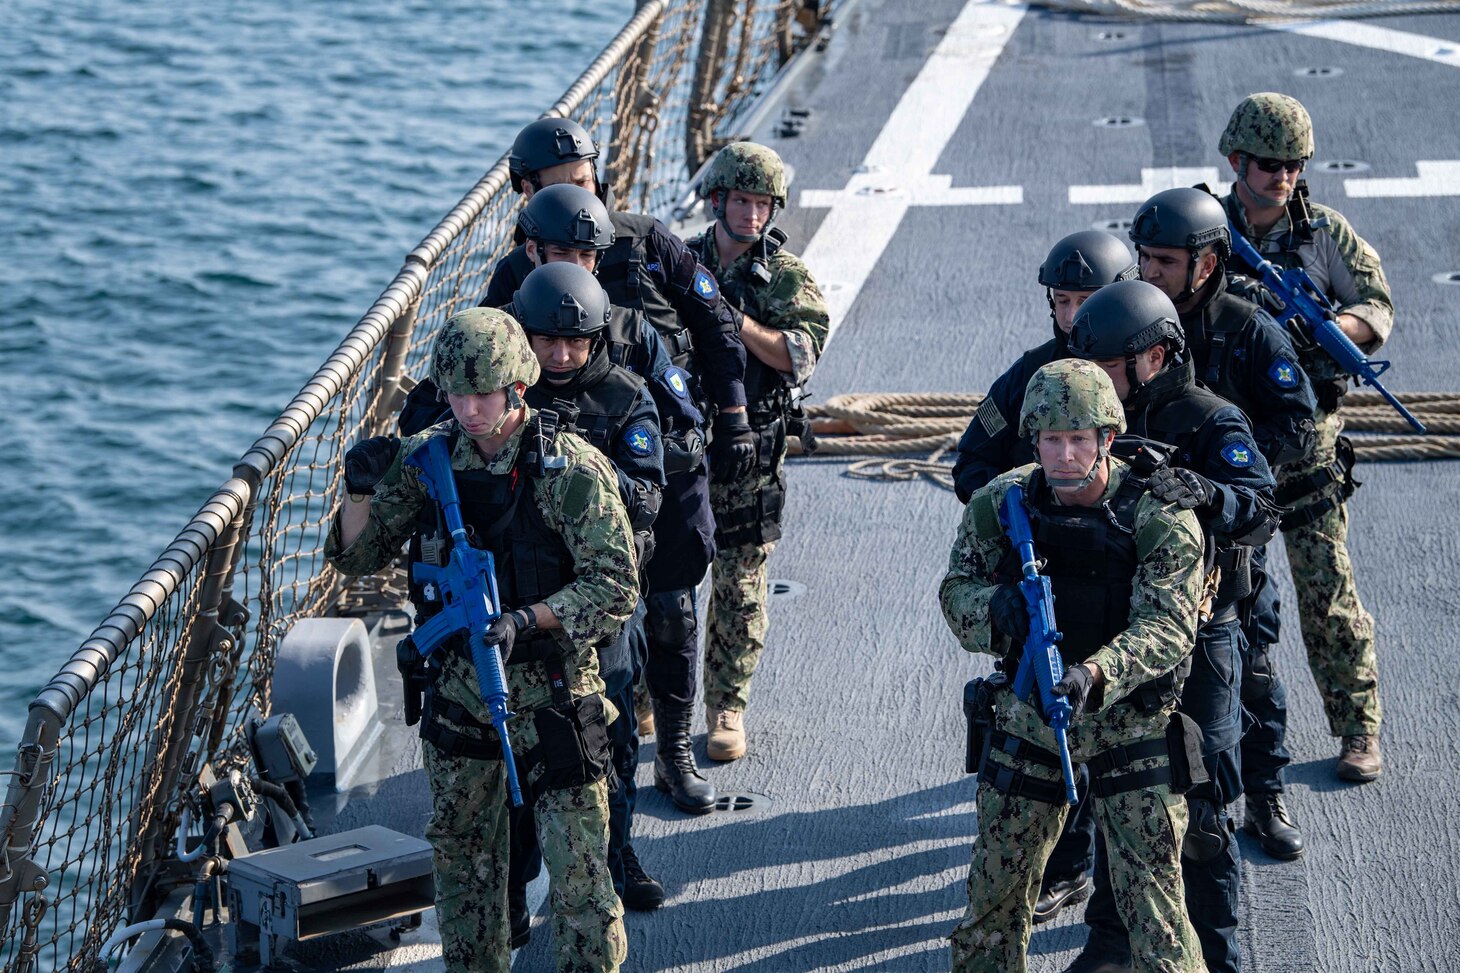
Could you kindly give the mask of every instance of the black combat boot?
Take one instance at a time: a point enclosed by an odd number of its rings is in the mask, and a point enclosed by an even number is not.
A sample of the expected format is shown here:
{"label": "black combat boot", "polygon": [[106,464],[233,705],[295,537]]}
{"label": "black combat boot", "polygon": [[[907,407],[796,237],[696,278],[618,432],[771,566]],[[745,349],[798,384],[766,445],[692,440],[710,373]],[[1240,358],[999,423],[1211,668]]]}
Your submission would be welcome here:
{"label": "black combat boot", "polygon": [[665,899],[665,891],[661,883],[649,876],[643,869],[632,846],[626,844],[621,852],[624,874],[623,904],[628,908],[637,911],[651,911],[659,907]]}
{"label": "black combat boot", "polygon": [[1081,954],[1063,973],[1133,973],[1133,965],[1129,962],[1099,959],[1086,954]]}
{"label": "black combat boot", "polygon": [[655,784],[658,789],[671,795],[674,805],[687,813],[702,814],[713,810],[716,798],[713,786],[699,773],[691,747],[690,731],[692,708],[688,706],[676,706],[655,700],[653,704],[655,718],[657,752],[654,767]]}
{"label": "black combat boot", "polygon": [[1087,875],[1082,874],[1072,878],[1049,880],[1042,887],[1033,911],[1033,923],[1037,925],[1050,921],[1065,907],[1074,905],[1087,899],[1093,889],[1093,880]]}
{"label": "black combat boot", "polygon": [[1302,856],[1305,848],[1303,836],[1292,820],[1284,804],[1281,793],[1248,795],[1246,799],[1245,829],[1258,838],[1264,851],[1273,857],[1283,860],[1292,860]]}
{"label": "black combat boot", "polygon": [[513,950],[520,949],[529,942],[531,933],[531,917],[527,905],[525,888],[518,889],[508,886],[508,906],[510,937],[510,945]]}

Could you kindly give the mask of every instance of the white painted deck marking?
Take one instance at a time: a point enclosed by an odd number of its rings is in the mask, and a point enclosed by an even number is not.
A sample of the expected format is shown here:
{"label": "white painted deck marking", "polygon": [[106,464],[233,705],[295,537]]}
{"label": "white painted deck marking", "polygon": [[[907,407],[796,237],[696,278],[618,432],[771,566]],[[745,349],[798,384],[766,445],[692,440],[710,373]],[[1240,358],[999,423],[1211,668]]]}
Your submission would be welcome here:
{"label": "white painted deck marking", "polygon": [[932,175],[933,169],[1028,7],[989,0],[969,0],[898,102],[863,162],[843,190],[804,190],[798,198],[798,205],[830,209],[802,257],[823,288],[830,310],[830,339],[852,308],[867,279],[892,240],[908,207],[915,205],[984,205],[1017,204],[1023,201],[1022,186],[952,188],[951,177]]}
{"label": "white painted deck marking", "polygon": [[1394,53],[1460,68],[1460,43],[1442,38],[1395,30],[1357,21],[1324,20],[1313,22],[1298,22],[1282,24],[1263,24],[1270,30],[1291,33]]}
{"label": "white painted deck marking", "polygon": [[1452,196],[1460,195],[1460,160],[1422,160],[1416,162],[1417,178],[1377,178],[1345,179],[1344,184],[1347,195],[1351,197],[1397,197]]}
{"label": "white painted deck marking", "polygon": [[1142,167],[1140,184],[1088,185],[1070,185],[1068,192],[1068,202],[1075,205],[1104,204],[1121,204],[1138,205],[1156,193],[1173,188],[1190,187],[1198,183],[1205,183],[1219,195],[1226,195],[1230,185],[1219,181],[1219,170],[1214,167],[1170,167],[1150,168]]}

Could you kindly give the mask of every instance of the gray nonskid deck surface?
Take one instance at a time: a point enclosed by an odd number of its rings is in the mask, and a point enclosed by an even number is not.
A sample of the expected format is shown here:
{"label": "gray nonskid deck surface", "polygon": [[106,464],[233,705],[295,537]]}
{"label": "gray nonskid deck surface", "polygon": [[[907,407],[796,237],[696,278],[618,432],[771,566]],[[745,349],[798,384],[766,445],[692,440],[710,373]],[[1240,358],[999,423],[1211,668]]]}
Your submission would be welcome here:
{"label": "gray nonskid deck surface", "polygon": [[[942,622],[935,595],[961,508],[951,494],[928,485],[851,480],[839,461],[794,462],[786,534],[772,560],[773,576],[805,583],[806,593],[774,603],[770,644],[749,709],[750,757],[707,772],[722,791],[768,794],[770,807],[695,821],[676,815],[656,793],[644,797],[636,844],[645,863],[671,887],[672,899],[658,914],[628,917],[634,968],[670,970],[946,970],[946,936],[961,912],[971,836],[973,781],[961,775],[961,683],[988,665],[960,651]],[[1319,158],[1359,159],[1378,177],[1413,176],[1415,160],[1460,158],[1460,127],[1441,123],[1434,107],[1460,90],[1455,68],[1336,42],[1229,26],[1118,24],[1031,12],[1023,18],[934,170],[961,186],[1022,185],[1021,206],[912,206],[834,339],[813,383],[814,392],[981,390],[1023,349],[1043,339],[1050,324],[1033,272],[1053,239],[1102,219],[1129,217],[1135,204],[1070,205],[1069,185],[1139,183],[1143,166],[1223,167],[1214,142],[1235,102],[1251,90],[1280,89],[1302,98],[1318,120]],[[1366,466],[1350,539],[1362,593],[1380,629],[1387,776],[1370,787],[1344,786],[1331,775],[1335,751],[1302,653],[1284,557],[1276,557],[1287,608],[1279,662],[1291,689],[1291,802],[1311,841],[1307,858],[1278,864],[1244,839],[1248,894],[1242,935],[1249,970],[1437,970],[1455,933],[1457,843],[1447,815],[1456,762],[1456,707],[1427,702],[1448,667],[1440,639],[1455,623],[1455,463]],[[796,169],[798,190],[843,188],[905,88],[964,4],[862,3],[838,34],[826,73],[792,102],[813,111],[805,135],[771,141]],[[1314,196],[1341,209],[1383,254],[1400,313],[1391,353],[1397,389],[1453,389],[1456,354],[1440,340],[1451,291],[1430,281],[1455,261],[1457,198],[1348,199],[1338,175],[1312,174]],[[1032,970],[1061,970],[1077,949],[1083,927],[1068,924],[1037,930],[1030,947]],[[1460,17],[1389,18],[1381,26],[1440,37],[1460,37]],[[819,228],[826,210],[793,209],[782,219],[799,251]],[[1131,114],[1147,121],[1134,129],[1097,129],[1094,118]],[[1295,67],[1341,65],[1338,77],[1299,79]],[[1114,26],[1125,38],[1097,39]]]}
{"label": "gray nonskid deck surface", "polygon": [[[646,746],[634,843],[646,867],[669,887],[670,899],[657,913],[627,915],[631,969],[677,971],[944,970],[948,964],[945,937],[962,913],[975,782],[962,774],[961,684],[989,664],[959,650],[942,620],[935,595],[962,508],[950,493],[926,484],[855,481],[836,460],[798,460],[792,464],[786,534],[772,559],[772,576],[805,584],[804,593],[774,601],[769,649],[752,691],[749,757],[705,770],[723,794],[760,794],[756,807],[697,819],[681,815],[653,788]],[[1279,89],[1300,97],[1316,117],[1319,159],[1358,159],[1378,178],[1414,177],[1416,160],[1460,159],[1460,129],[1451,108],[1460,92],[1457,67],[1337,41],[1230,26],[1116,23],[1031,11],[1022,18],[933,170],[959,187],[1020,185],[1020,205],[910,206],[817,370],[813,392],[982,390],[1023,349],[1044,339],[1050,326],[1034,270],[1054,239],[1103,219],[1129,218],[1135,204],[1071,205],[1069,186],[1139,184],[1143,167],[1224,167],[1214,143],[1235,101],[1252,90]],[[1457,626],[1456,463],[1366,465],[1350,538],[1363,599],[1379,624],[1386,774],[1379,783],[1355,788],[1332,777],[1335,751],[1303,656],[1284,556],[1275,557],[1287,626],[1277,656],[1291,695],[1289,801],[1309,840],[1305,859],[1277,864],[1244,838],[1247,895],[1242,934],[1247,970],[1398,971],[1441,969],[1457,939],[1457,831],[1450,823],[1460,726],[1447,647]],[[781,219],[801,252],[828,212],[793,205],[801,190],[842,190],[907,87],[963,8],[963,0],[860,0],[790,102],[813,111],[803,136],[766,138],[796,169],[792,208]],[[1310,174],[1314,197],[1339,207],[1383,256],[1398,308],[1392,387],[1405,391],[1454,389],[1458,357],[1449,342],[1456,289],[1433,284],[1431,275],[1460,268],[1460,197],[1348,198],[1341,175]],[[1030,969],[1061,970],[1084,936],[1073,917],[1033,935]],[[1460,15],[1384,19],[1364,24],[1441,38],[1460,38]],[[551,970],[544,915],[514,969]],[[1123,115],[1145,119],[1143,126],[1097,129],[1094,118]],[[1339,76],[1302,78],[1296,67],[1342,66]]]}

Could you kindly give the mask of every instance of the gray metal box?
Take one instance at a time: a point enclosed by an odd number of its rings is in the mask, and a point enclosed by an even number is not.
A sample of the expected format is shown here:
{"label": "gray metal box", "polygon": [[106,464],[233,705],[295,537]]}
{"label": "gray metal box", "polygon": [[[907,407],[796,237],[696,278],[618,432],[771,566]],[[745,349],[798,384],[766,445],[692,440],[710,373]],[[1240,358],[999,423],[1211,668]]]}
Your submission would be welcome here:
{"label": "gray metal box", "polygon": [[427,841],[373,825],[252,854],[232,861],[226,870],[232,919],[259,927],[261,960],[267,967],[279,940],[301,941],[417,914],[433,906],[432,849]]}

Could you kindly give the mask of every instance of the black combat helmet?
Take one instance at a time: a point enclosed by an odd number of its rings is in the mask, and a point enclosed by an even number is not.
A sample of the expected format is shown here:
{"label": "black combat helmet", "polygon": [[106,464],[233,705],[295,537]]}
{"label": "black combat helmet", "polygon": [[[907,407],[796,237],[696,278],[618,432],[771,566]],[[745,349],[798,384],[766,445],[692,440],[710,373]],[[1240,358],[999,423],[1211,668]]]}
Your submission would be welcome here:
{"label": "black combat helmet", "polygon": [[1148,246],[1186,249],[1190,254],[1186,286],[1176,301],[1188,300],[1195,290],[1193,283],[1200,251],[1209,244],[1215,246],[1219,270],[1224,266],[1232,251],[1227,214],[1221,203],[1208,192],[1197,188],[1175,188],[1155,194],[1140,206],[1129,232],[1130,239],[1137,247]]}
{"label": "black combat helmet", "polygon": [[522,193],[523,180],[534,180],[534,188],[538,188],[533,177],[536,172],[556,165],[586,160],[596,160],[599,154],[596,146],[586,129],[573,119],[549,117],[532,122],[520,131],[513,144],[508,160],[512,189]]}
{"label": "black combat helmet", "polygon": [[1045,287],[1054,335],[1057,342],[1064,343],[1067,338],[1057,322],[1054,290],[1091,293],[1108,284],[1139,277],[1138,268],[1126,244],[1114,235],[1098,230],[1084,230],[1065,236],[1052,247],[1039,269],[1038,280]]}
{"label": "black combat helmet", "polygon": [[608,295],[591,272],[572,262],[561,261],[538,267],[528,274],[515,294],[508,310],[528,333],[556,337],[594,337],[607,328],[611,307]]}
{"label": "black combat helmet", "polygon": [[615,242],[615,234],[608,210],[597,196],[579,186],[560,184],[547,187],[535,192],[518,217],[518,225],[526,239],[537,241],[540,260],[543,256],[540,248],[547,243],[578,250],[606,250]]}
{"label": "black combat helmet", "polygon": [[1138,278],[1138,269],[1129,248],[1117,237],[1107,232],[1091,229],[1068,234],[1052,247],[1039,270],[1038,282],[1050,290],[1094,291],[1110,283]]}
{"label": "black combat helmet", "polygon": [[1124,358],[1126,374],[1132,392],[1140,388],[1135,369],[1135,355],[1165,341],[1170,349],[1169,361],[1184,352],[1184,340],[1175,306],[1169,297],[1156,286],[1139,280],[1129,280],[1108,285],[1087,299],[1077,313],[1069,338],[1069,351],[1076,357],[1097,361]]}

